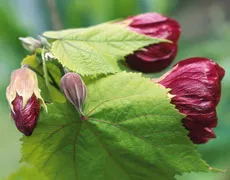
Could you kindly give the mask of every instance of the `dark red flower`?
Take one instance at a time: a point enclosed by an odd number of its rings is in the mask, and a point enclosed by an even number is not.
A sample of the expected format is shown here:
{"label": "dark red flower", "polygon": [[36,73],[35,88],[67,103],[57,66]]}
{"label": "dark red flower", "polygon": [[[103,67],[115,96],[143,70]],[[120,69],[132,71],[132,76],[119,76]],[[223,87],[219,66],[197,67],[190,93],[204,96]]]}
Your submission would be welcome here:
{"label": "dark red flower", "polygon": [[133,54],[127,55],[126,60],[127,64],[133,69],[143,72],[157,72],[162,70],[169,66],[175,57],[177,53],[177,43],[180,36],[181,31],[180,26],[177,21],[167,17],[161,15],[157,13],[146,13],[139,15],[130,17],[123,21],[122,23],[126,24],[132,31],[149,36],[159,38],[163,38],[172,41],[172,43],[167,43],[167,42],[151,45],[146,47],[145,50],[141,50],[137,51]]}
{"label": "dark red flower", "polygon": [[178,63],[173,67],[171,71],[162,76],[158,82],[159,83],[167,88],[170,88],[170,94],[174,95],[171,101],[181,113],[185,114],[186,118],[183,119],[183,123],[185,127],[189,130],[189,136],[194,143],[198,144],[207,142],[211,138],[215,138],[216,136],[212,130],[217,124],[217,120],[216,107],[220,99],[221,93],[221,81],[224,76],[225,72],[223,68],[213,61],[206,58],[191,58],[182,61]]}
{"label": "dark red flower", "polygon": [[15,124],[19,131],[26,135],[26,136],[30,136],[36,126],[40,110],[40,102],[34,94],[32,96],[27,102],[27,103],[23,109],[23,98],[21,97],[17,94],[15,99],[12,103],[13,107],[13,110],[11,110],[11,115],[14,120]]}

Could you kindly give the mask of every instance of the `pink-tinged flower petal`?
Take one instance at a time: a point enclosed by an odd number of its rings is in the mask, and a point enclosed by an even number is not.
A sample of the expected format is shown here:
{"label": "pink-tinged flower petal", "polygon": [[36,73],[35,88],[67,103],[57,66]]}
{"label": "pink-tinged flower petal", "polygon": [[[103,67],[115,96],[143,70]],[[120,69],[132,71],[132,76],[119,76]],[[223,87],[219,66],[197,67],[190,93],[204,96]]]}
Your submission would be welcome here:
{"label": "pink-tinged flower petal", "polygon": [[143,72],[157,72],[162,70],[168,67],[171,63],[175,57],[177,53],[177,43],[179,39],[181,30],[179,25],[177,21],[161,15],[157,13],[148,13],[130,17],[123,21],[123,23],[127,22],[127,25],[131,31],[134,31],[138,33],[157,38],[163,38],[172,41],[171,43],[161,43],[147,46],[144,50],[139,50],[134,53],[127,56],[126,58],[128,66],[133,69]]}
{"label": "pink-tinged flower petal", "polygon": [[17,94],[15,99],[12,103],[13,107],[13,112],[11,109],[11,115],[14,120],[15,124],[19,131],[28,136],[32,135],[32,133],[35,127],[36,127],[37,121],[39,115],[40,109],[40,103],[38,98],[33,94],[31,98],[27,101],[27,103],[24,108],[23,105],[23,98]]}
{"label": "pink-tinged flower petal", "polygon": [[40,102],[42,106],[43,105],[47,112],[47,109],[43,99],[42,98],[40,94],[40,90],[38,86],[38,82],[36,73],[29,69],[28,66],[23,66],[22,68],[14,70],[11,75],[11,80],[6,90],[6,95],[11,111],[11,115],[14,120],[15,123],[18,130],[25,134],[26,136],[30,136],[35,128],[37,123],[37,119],[39,115],[40,109]]}
{"label": "pink-tinged flower petal", "polygon": [[184,60],[175,65],[172,70],[167,73],[160,78],[159,83],[167,88],[170,88],[170,94],[174,95],[171,101],[181,113],[185,114],[187,116],[183,120],[184,126],[190,131],[189,136],[193,142],[198,144],[207,142],[211,138],[215,138],[215,133],[210,129],[216,127],[217,123],[216,107],[220,99],[221,93],[221,81],[223,78],[225,73],[224,69],[210,59],[197,57]]}

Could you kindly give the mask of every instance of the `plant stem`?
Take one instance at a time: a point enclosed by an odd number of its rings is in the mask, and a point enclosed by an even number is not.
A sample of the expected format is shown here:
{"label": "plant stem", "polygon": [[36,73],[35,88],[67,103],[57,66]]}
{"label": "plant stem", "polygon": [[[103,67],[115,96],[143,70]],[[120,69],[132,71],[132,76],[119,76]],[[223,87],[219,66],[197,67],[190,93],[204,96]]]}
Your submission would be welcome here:
{"label": "plant stem", "polygon": [[55,1],[56,0],[47,0],[47,3],[50,11],[52,23],[53,24],[53,28],[56,30],[62,29],[63,26],[62,25],[59,14]]}
{"label": "plant stem", "polygon": [[45,50],[43,47],[42,51],[42,55],[41,53],[42,57],[43,71],[44,75],[45,83],[50,93],[50,85],[48,80],[48,76],[46,64],[45,54]]}

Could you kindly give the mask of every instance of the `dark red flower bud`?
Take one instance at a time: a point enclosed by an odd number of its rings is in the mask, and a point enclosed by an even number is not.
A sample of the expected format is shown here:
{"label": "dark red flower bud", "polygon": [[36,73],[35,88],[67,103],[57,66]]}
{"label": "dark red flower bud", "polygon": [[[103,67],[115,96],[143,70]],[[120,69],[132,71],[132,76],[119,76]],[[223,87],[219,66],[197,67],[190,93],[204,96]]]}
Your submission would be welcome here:
{"label": "dark red flower bud", "polygon": [[26,136],[30,136],[36,126],[40,110],[40,104],[41,102],[46,109],[46,106],[40,94],[40,90],[38,87],[38,82],[36,74],[31,70],[26,67],[23,67],[12,72],[10,85],[7,88],[6,94],[11,110],[11,115],[19,131],[25,134]]}
{"label": "dark red flower bud", "polygon": [[34,94],[32,96],[27,102],[27,103],[23,109],[23,98],[21,97],[17,94],[15,99],[12,103],[13,107],[13,112],[11,109],[11,115],[15,122],[16,126],[20,132],[21,132],[27,136],[30,136],[35,128],[37,123],[37,119],[39,115],[40,109],[40,102]]}
{"label": "dark red flower bud", "polygon": [[80,76],[80,75],[77,74],[73,72],[68,72],[70,73],[66,73],[61,79],[60,86],[62,90],[67,98],[75,107],[77,111],[81,114],[82,114],[82,107],[84,102],[86,98],[86,87]]}
{"label": "dark red flower bud", "polygon": [[161,15],[157,13],[146,13],[139,15],[130,17],[123,21],[122,23],[127,25],[132,31],[149,36],[159,38],[163,38],[172,41],[172,43],[165,42],[148,46],[143,50],[139,50],[134,53],[127,56],[126,61],[129,66],[134,69],[143,72],[157,72],[162,70],[168,67],[171,63],[175,57],[177,53],[177,43],[180,36],[181,31],[180,26],[177,21],[167,17]]}
{"label": "dark red flower bud", "polygon": [[207,142],[211,138],[216,138],[215,134],[212,130],[212,128],[216,127],[217,123],[216,107],[220,99],[221,93],[221,81],[225,73],[224,69],[214,62],[208,59],[204,58],[191,58],[182,61],[177,64],[173,67],[171,71],[162,76],[158,82],[159,83],[167,88],[171,88],[170,92],[173,96],[171,101],[181,113],[185,114],[186,118],[183,119],[183,123],[185,127],[189,130],[189,136],[194,143],[198,144]]}

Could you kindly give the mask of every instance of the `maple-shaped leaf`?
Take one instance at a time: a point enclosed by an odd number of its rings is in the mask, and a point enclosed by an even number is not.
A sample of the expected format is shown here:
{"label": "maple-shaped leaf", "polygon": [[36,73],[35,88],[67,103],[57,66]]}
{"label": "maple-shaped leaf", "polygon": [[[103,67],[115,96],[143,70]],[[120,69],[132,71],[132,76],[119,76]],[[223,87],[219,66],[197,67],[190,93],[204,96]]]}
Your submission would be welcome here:
{"label": "maple-shaped leaf", "polygon": [[95,76],[99,74],[106,74],[113,73],[121,71],[122,63],[124,56],[130,54],[139,49],[151,44],[156,44],[162,42],[168,42],[168,40],[157,38],[155,38],[137,33],[129,30],[128,28],[116,23],[105,23],[100,25],[94,26],[87,28],[76,29],[72,29],[57,31],[49,31],[44,33],[43,35],[52,41],[51,52],[56,56],[58,60],[62,65],[67,67],[71,70],[76,72],[82,75],[88,75]]}
{"label": "maple-shaped leaf", "polygon": [[48,105],[48,114],[43,112],[40,116],[37,127],[31,137],[23,137],[22,160],[27,162],[33,165],[46,174],[46,176],[53,180],[73,179],[80,180],[149,180],[153,179],[162,180],[173,180],[175,175],[193,171],[209,171],[209,167],[200,157],[196,150],[196,146],[188,139],[186,130],[182,125],[181,120],[184,116],[179,113],[170,102],[170,100],[167,95],[168,90],[153,83],[148,79],[144,78],[139,74],[123,72],[98,79],[86,85],[87,89],[87,98],[83,108],[83,112],[86,119],[82,119],[73,106],[69,103],[55,103]]}

